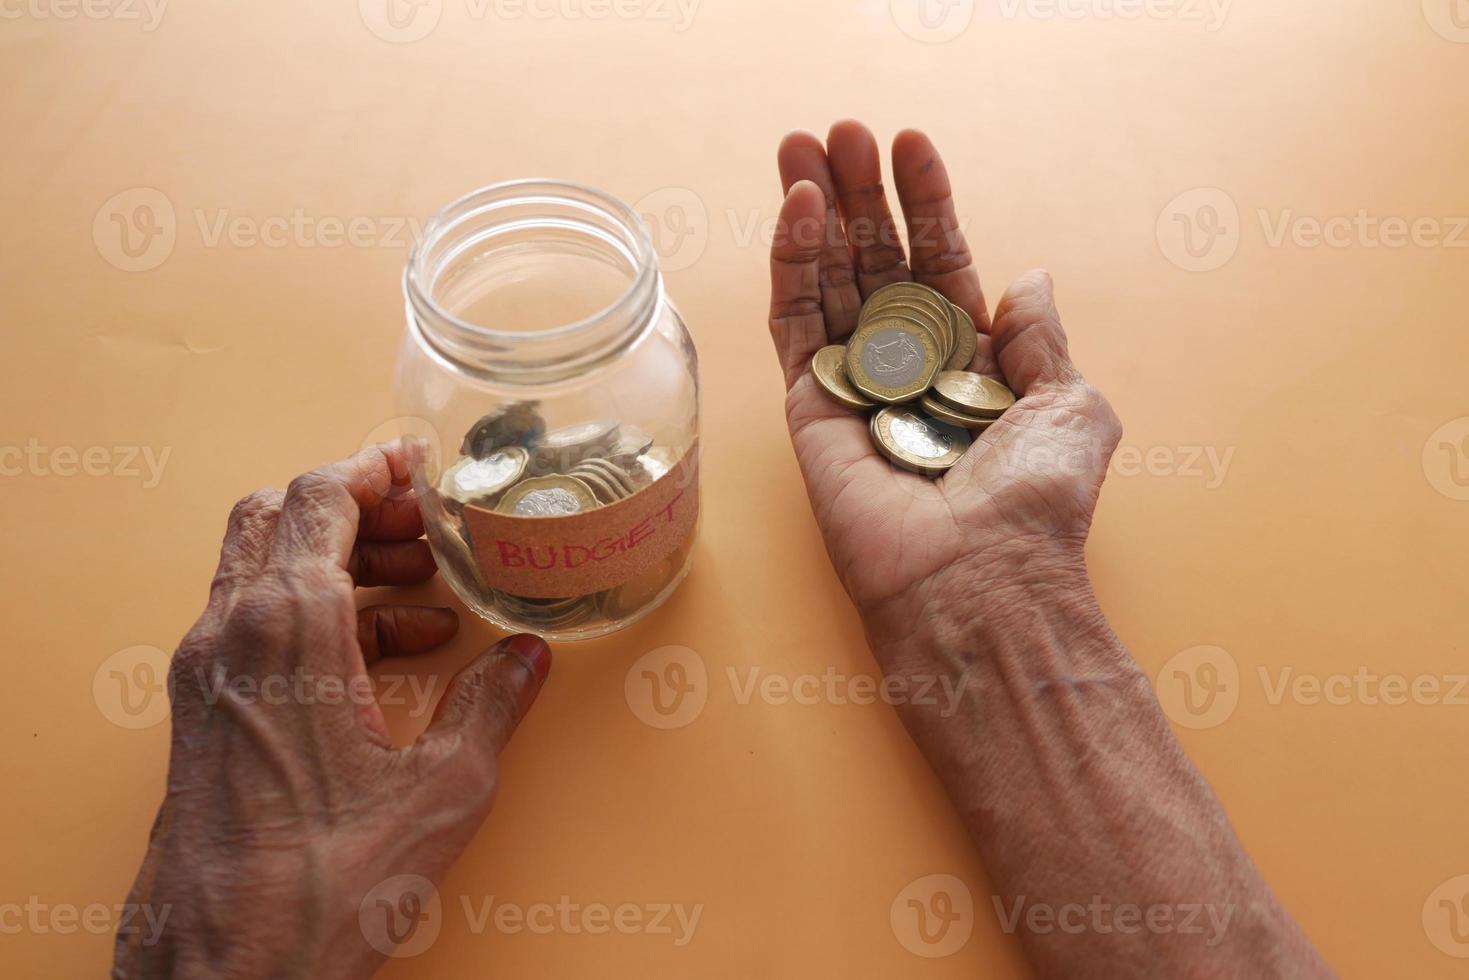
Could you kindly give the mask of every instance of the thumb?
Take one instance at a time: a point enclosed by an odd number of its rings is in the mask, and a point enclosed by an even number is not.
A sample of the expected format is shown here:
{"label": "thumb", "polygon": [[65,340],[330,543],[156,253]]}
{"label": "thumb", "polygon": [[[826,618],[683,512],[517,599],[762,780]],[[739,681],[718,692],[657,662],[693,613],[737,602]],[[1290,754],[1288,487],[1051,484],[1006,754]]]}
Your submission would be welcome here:
{"label": "thumb", "polygon": [[1036,270],[1021,276],[1008,290],[997,307],[991,334],[994,351],[1007,382],[1019,397],[1025,395],[1032,387],[1076,382],[1081,379],[1071,361],[1066,338],[1054,300],[1052,279],[1046,271]]}
{"label": "thumb", "polygon": [[543,639],[529,634],[518,634],[500,641],[459,672],[450,682],[430,724],[419,741],[452,740],[471,752],[486,752],[493,758],[502,752],[514,731],[536,698],[550,670],[552,652]]}

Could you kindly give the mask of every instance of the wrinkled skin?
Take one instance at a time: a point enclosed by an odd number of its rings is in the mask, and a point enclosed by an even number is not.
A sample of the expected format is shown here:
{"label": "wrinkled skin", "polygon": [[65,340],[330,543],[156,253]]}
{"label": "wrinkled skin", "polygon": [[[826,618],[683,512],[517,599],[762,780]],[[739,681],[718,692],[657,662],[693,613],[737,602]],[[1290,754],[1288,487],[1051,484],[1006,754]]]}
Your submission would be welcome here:
{"label": "wrinkled skin", "polygon": [[[927,137],[911,130],[898,135],[893,148],[893,172],[912,247],[906,256],[883,191],[878,147],[870,132],[854,121],[835,125],[826,146],[809,133],[792,133],[779,148],[779,167],[787,194],[773,250],[771,330],[789,389],[786,406],[793,444],[833,565],[863,618],[880,661],[913,624],[936,608],[966,608],[978,589],[1002,589],[1019,577],[1083,574],[1082,553],[1106,466],[1122,430],[1107,401],[1084,381],[1071,362],[1047,273],[1027,273],[1004,295],[991,318],[974,262],[960,227],[945,166]],[[980,333],[972,369],[1008,384],[1019,399],[999,422],[980,435],[960,463],[937,481],[899,470],[874,451],[864,418],[827,397],[808,370],[811,355],[827,344],[844,342],[855,328],[862,301],[881,286],[911,280],[933,287],[970,314]]]}
{"label": "wrinkled skin", "polygon": [[[945,681],[960,692],[950,711],[914,700],[897,704],[898,713],[945,788],[981,856],[995,902],[1078,909],[1094,901],[1116,908],[1210,908],[1231,917],[1221,934],[1018,927],[1018,938],[1036,975],[1048,978],[1220,977],[1330,977],[1332,973],[1254,867],[1215,796],[1176,742],[1147,677],[1108,625],[1088,579],[1083,551],[1106,467],[1121,435],[1111,408],[1072,365],[1047,273],[1024,274],[1004,295],[991,317],[955,211],[945,167],[927,137],[909,130],[896,138],[891,162],[911,248],[905,256],[883,190],[877,143],[863,125],[842,121],[824,144],[805,132],[792,134],[780,145],[779,164],[786,195],[773,245],[771,331],[788,387],[786,407],[793,444],[831,560],[860,615],[874,656],[888,677]],[[852,334],[863,299],[888,283],[911,280],[934,287],[971,316],[980,334],[972,368],[1007,384],[1020,399],[937,481],[898,470],[875,451],[864,418],[828,398],[808,370],[813,353]]]}
{"label": "wrinkled skin", "polygon": [[113,976],[358,977],[370,975],[383,958],[359,925],[358,909],[368,897],[397,906],[406,896],[378,886],[394,875],[416,875],[435,883],[469,842],[491,808],[498,782],[497,757],[538,691],[550,666],[548,648],[535,637],[512,637],[487,652],[451,680],[428,729],[413,745],[394,749],[365,675],[368,663],[436,648],[457,633],[458,619],[453,610],[393,605],[355,609],[355,587],[419,583],[435,573],[401,448],[377,447],[299,478],[285,491],[259,491],[239,503],[231,516],[206,610],[179,647],[172,669],[173,739],[166,794],[130,901],[168,913],[160,942],[144,943],[139,935],[119,935]]}

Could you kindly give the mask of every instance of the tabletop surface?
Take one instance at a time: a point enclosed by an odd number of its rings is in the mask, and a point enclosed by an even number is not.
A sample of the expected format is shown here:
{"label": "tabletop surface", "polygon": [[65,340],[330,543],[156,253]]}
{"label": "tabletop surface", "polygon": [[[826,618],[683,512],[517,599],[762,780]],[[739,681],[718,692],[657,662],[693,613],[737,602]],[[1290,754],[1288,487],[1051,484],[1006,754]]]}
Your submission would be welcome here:
{"label": "tabletop surface", "polygon": [[[647,213],[702,361],[705,516],[693,575],[659,614],[613,638],[559,650],[553,678],[507,753],[497,809],[442,886],[444,927],[430,950],[385,967],[382,976],[1021,977],[1026,969],[959,821],[889,707],[845,696],[876,669],[822,548],[784,432],[781,386],[766,331],[768,229],[780,202],[773,153],[783,132],[859,115],[887,142],[903,126],[924,127],[944,152],[990,296],[1028,267],[1050,268],[1076,360],[1127,425],[1088,548],[1099,595],[1264,874],[1343,976],[1459,976],[1469,934],[1451,906],[1469,890],[1465,525],[1469,518],[1469,274],[1469,149],[1462,104],[1469,73],[1469,12],[1463,0],[985,0],[832,0],[427,0],[420,4],[27,0],[2,9],[4,343],[0,380],[8,653],[0,696],[4,921],[0,957],[7,975],[98,976],[111,956],[109,932],[51,914],[123,902],[164,785],[167,700],[147,685],[147,666],[171,651],[202,607],[227,512],[238,497],[350,452],[395,412],[390,380],[403,328],[399,278],[414,224],[472,187],[523,176],[570,178],[611,191]],[[646,725],[623,683],[638,658],[671,645],[706,667],[702,707],[676,730]],[[562,905],[698,910],[693,931],[500,928],[484,909]],[[936,873],[973,902],[953,943],[934,949],[902,919],[904,889]],[[439,684],[496,636],[470,619],[450,649],[383,670],[395,686]],[[407,738],[425,719],[403,695],[390,721]],[[410,595],[454,601],[437,581]],[[1189,684],[1218,678],[1212,702]]]}

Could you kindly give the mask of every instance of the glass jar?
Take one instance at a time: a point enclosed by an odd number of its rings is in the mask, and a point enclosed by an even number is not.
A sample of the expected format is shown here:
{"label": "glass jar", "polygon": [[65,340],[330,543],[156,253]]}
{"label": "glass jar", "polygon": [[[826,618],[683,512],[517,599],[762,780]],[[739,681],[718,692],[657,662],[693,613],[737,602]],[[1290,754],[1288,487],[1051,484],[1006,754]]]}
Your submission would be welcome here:
{"label": "glass jar", "polygon": [[399,411],[428,433],[411,441],[413,477],[429,540],[443,575],[465,603],[496,626],[562,640],[593,638],[626,627],[664,603],[688,572],[699,513],[697,356],[686,327],[666,295],[652,242],[635,212],[613,197],[577,184],[521,180],[485,188],[452,203],[432,219],[410,257],[404,280],[408,324],[396,374]]}

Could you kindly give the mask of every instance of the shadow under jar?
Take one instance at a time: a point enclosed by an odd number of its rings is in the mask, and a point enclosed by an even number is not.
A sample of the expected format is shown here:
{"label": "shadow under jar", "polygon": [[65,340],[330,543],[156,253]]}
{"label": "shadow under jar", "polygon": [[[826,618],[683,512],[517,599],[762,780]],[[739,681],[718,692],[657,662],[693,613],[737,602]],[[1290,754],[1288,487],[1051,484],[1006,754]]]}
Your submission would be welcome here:
{"label": "shadow under jar", "polygon": [[519,181],[481,189],[449,205],[431,220],[404,274],[408,325],[396,375],[399,410],[413,420],[413,475],[430,543],[445,579],[468,606],[497,626],[563,640],[589,639],[627,627],[665,602],[687,573],[699,517],[697,356],[685,325],[666,296],[652,243],[638,216],[617,199],[585,186],[551,181]]}

